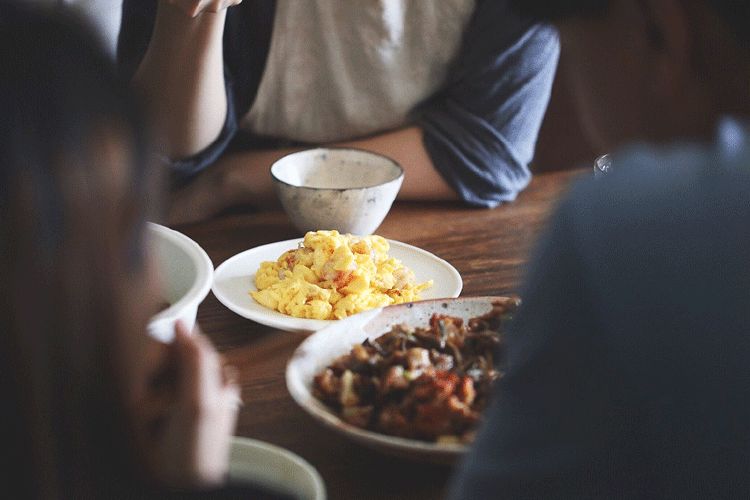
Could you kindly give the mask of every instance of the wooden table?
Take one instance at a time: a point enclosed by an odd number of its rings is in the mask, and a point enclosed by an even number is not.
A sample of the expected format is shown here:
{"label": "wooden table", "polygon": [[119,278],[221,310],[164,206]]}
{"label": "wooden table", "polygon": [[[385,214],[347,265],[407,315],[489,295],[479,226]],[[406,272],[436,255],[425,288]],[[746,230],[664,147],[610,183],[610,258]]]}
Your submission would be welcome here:
{"label": "wooden table", "polygon": [[[278,331],[236,316],[210,295],[199,309],[198,320],[228,361],[240,369],[245,404],[240,413],[237,434],[270,442],[292,450],[312,463],[324,477],[330,499],[407,498],[411,500],[441,498],[451,471],[449,467],[407,461],[372,451],[320,426],[297,406],[287,392],[284,380],[285,364],[305,335]],[[452,263],[459,271],[464,281],[463,296],[502,295],[517,292],[529,248],[541,230],[551,209],[571,179],[581,172],[564,171],[538,175],[517,201],[493,210],[471,209],[456,203],[396,203],[378,231],[382,236],[418,246]],[[299,236],[282,211],[229,216],[179,228],[202,245],[216,265],[237,253],[256,246]]]}

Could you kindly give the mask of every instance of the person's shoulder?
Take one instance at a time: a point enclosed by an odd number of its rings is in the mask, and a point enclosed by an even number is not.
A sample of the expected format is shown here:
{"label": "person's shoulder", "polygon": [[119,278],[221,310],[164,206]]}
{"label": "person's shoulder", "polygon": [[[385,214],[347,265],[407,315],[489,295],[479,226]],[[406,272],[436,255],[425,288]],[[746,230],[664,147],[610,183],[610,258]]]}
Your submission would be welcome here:
{"label": "person's shoulder", "polygon": [[651,226],[710,223],[728,216],[750,215],[750,205],[747,201],[750,190],[750,150],[736,153],[729,158],[716,148],[697,144],[685,143],[659,147],[644,145],[634,145],[614,154],[612,172],[600,178],[584,179],[573,186],[560,210],[567,212],[573,225],[591,234],[604,226],[645,228]]}

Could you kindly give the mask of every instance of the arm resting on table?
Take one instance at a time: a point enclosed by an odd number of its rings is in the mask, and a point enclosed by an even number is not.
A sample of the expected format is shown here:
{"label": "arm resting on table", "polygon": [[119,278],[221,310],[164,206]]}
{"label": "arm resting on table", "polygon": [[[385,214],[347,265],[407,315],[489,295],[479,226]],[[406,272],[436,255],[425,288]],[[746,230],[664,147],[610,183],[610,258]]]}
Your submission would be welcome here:
{"label": "arm resting on table", "polygon": [[[204,219],[213,215],[228,207],[246,204],[261,206],[273,205],[277,203],[269,170],[273,162],[297,149],[289,149],[241,152],[227,155],[173,197],[168,219],[173,223],[182,223]],[[400,164],[405,169],[405,178],[399,195],[399,199],[418,200],[450,200],[457,199],[455,192],[435,169],[422,141],[422,130],[417,127],[410,127],[367,138],[333,145],[335,146],[359,148],[386,155]]]}

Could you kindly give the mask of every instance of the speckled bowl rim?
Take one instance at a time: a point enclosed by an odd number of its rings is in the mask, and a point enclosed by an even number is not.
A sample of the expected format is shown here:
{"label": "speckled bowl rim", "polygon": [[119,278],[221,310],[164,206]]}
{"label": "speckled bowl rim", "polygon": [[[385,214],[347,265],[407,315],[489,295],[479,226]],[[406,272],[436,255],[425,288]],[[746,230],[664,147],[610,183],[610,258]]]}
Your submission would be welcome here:
{"label": "speckled bowl rim", "polygon": [[[315,191],[350,191],[363,190],[386,185],[395,182],[404,177],[404,169],[397,161],[385,155],[359,148],[347,147],[319,147],[292,152],[285,155],[273,162],[269,169],[270,174],[273,180],[280,184],[294,188]],[[297,185],[289,183],[279,178],[274,172],[274,167],[281,162],[291,156],[303,153],[312,153],[316,151],[350,151],[378,157],[387,161],[397,168],[398,174],[394,178],[378,183],[365,186],[338,188],[330,188],[306,186]]]}
{"label": "speckled bowl rim", "polygon": [[[348,347],[355,345],[344,339],[337,341],[336,334],[338,330],[344,329],[365,331],[366,326],[377,319],[378,315],[387,314],[396,317],[404,310],[421,309],[431,312],[440,313],[452,307],[459,307],[463,304],[472,304],[476,306],[485,306],[488,313],[492,308],[492,303],[497,300],[507,300],[508,296],[491,296],[440,298],[388,306],[363,312],[338,321],[306,338],[295,350],[286,367],[285,378],[287,389],[293,400],[309,415],[320,424],[358,443],[380,451],[435,463],[452,464],[469,450],[470,445],[461,443],[438,443],[394,436],[357,427],[344,421],[323,403],[312,394],[312,381],[302,376],[300,365],[304,358],[315,357],[329,362],[334,360],[336,356],[329,358],[316,352],[313,347],[328,337],[328,342],[337,342]],[[364,338],[375,338],[389,330],[386,329],[371,333]],[[397,324],[398,320],[394,319],[390,323]]]}

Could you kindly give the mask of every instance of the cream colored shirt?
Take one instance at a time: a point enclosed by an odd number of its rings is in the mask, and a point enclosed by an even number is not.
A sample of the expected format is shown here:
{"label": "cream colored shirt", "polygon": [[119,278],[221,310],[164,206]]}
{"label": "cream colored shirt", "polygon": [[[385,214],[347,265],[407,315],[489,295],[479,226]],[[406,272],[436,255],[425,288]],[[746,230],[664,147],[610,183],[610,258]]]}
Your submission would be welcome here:
{"label": "cream colored shirt", "polygon": [[249,112],[241,121],[241,127],[258,134],[314,143],[340,141],[404,126],[411,111],[440,88],[460,47],[463,32],[474,10],[476,0],[278,0],[269,54],[256,99]]}

